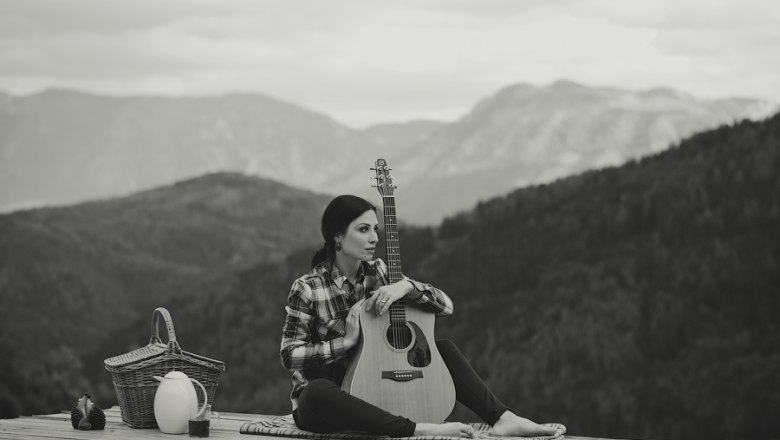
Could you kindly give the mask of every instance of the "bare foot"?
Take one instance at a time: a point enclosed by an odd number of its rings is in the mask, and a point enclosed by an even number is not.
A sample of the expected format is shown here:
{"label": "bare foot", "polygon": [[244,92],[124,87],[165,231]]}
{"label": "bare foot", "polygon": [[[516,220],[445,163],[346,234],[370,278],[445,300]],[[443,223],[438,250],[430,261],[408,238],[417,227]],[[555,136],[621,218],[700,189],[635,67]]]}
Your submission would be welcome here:
{"label": "bare foot", "polygon": [[492,431],[492,435],[499,436],[523,436],[527,437],[544,436],[550,436],[557,433],[557,429],[552,427],[543,426],[533,422],[525,418],[520,417],[509,411],[505,411],[498,421],[493,426]]}
{"label": "bare foot", "polygon": [[443,436],[451,436],[473,438],[474,436],[474,429],[469,425],[456,422],[450,423],[435,424],[427,423],[417,423],[414,433],[415,436],[434,436],[438,435]]}

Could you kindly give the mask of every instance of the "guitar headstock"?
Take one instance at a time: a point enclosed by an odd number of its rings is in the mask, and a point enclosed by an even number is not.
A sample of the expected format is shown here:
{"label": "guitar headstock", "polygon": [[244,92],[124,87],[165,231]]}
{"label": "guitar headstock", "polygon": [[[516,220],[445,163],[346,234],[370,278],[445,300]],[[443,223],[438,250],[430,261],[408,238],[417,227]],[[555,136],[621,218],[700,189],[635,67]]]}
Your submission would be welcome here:
{"label": "guitar headstock", "polygon": [[375,180],[376,178],[376,185],[371,185],[377,188],[380,194],[384,196],[392,196],[395,188],[398,188],[393,182],[393,178],[389,173],[390,169],[387,163],[384,159],[378,158],[375,163],[375,168],[370,168],[376,172]]}

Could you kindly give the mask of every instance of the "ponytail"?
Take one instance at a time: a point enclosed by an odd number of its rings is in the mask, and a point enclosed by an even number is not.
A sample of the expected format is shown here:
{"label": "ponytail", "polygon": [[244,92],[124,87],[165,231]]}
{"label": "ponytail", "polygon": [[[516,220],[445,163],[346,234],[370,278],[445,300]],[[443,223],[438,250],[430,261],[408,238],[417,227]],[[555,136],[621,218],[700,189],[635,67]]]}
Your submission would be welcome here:
{"label": "ponytail", "polygon": [[312,258],[311,263],[311,269],[318,265],[324,262],[331,260],[335,257],[335,254],[333,245],[326,242],[321,249],[315,252]]}

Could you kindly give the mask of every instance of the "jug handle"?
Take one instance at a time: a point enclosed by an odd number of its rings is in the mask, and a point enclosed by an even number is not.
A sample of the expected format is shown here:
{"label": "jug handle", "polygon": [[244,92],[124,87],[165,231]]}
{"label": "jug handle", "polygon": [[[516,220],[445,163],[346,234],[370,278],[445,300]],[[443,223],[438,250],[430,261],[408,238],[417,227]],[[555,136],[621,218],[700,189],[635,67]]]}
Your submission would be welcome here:
{"label": "jug handle", "polygon": [[198,412],[196,416],[196,419],[200,419],[202,417],[205,410],[208,404],[208,395],[206,390],[204,386],[198,381],[196,379],[190,378],[191,381],[195,383],[202,389],[204,396],[204,403],[202,407]]}

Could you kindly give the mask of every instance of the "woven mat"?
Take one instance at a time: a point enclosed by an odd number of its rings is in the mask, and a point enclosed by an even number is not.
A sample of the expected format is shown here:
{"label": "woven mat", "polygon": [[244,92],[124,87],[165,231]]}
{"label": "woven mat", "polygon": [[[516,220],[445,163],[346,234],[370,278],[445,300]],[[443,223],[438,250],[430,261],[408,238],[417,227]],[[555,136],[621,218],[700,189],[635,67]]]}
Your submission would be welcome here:
{"label": "woven mat", "polygon": [[[392,437],[370,435],[362,432],[350,431],[323,434],[302,430],[296,426],[291,415],[285,416],[272,416],[251,422],[244,423],[240,428],[241,434],[250,434],[322,440],[392,440]],[[543,425],[554,427],[559,431],[553,436],[529,437],[491,437],[490,432],[491,426],[483,423],[471,423],[475,431],[475,438],[482,439],[498,439],[505,440],[512,439],[535,440],[563,440],[566,430],[565,425],[549,423]],[[463,437],[434,436],[417,436],[403,438],[406,440],[410,439],[425,440],[463,440]]]}

